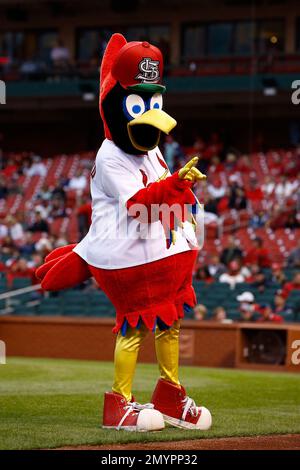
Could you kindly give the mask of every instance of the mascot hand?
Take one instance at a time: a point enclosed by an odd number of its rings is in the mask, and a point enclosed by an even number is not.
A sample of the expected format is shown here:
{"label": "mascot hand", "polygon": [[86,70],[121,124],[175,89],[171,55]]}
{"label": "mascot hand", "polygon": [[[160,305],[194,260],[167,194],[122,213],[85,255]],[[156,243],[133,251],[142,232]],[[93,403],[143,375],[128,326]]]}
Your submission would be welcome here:
{"label": "mascot hand", "polygon": [[180,179],[191,181],[193,183],[197,182],[198,181],[206,179],[206,175],[202,174],[195,166],[197,165],[198,161],[198,157],[193,157],[180,171],[179,169],[178,175]]}
{"label": "mascot hand", "polygon": [[74,287],[90,278],[92,274],[89,270],[88,264],[73,251],[73,249],[77,244],[73,244],[57,248],[50,253],[46,258],[46,262],[37,269],[35,274],[38,280],[41,281],[41,286],[44,290],[55,291]]}

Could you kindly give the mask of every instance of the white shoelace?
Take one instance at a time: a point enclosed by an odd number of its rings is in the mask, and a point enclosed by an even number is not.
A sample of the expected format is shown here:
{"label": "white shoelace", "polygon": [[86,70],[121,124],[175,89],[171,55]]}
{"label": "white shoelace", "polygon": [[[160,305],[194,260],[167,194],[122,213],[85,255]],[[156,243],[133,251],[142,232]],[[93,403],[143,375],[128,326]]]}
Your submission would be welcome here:
{"label": "white shoelace", "polygon": [[136,402],[128,402],[127,405],[124,406],[124,409],[126,409],[126,411],[124,415],[120,421],[117,427],[118,431],[119,430],[129,414],[132,412],[139,412],[144,409],[153,409],[154,407],[154,405],[152,403],[140,404]]}
{"label": "white shoelace", "polygon": [[185,420],[187,414],[189,411],[192,417],[197,417],[199,413],[199,410],[194,400],[193,400],[187,396],[182,401],[183,404],[185,405],[184,408],[182,416],[182,419]]}

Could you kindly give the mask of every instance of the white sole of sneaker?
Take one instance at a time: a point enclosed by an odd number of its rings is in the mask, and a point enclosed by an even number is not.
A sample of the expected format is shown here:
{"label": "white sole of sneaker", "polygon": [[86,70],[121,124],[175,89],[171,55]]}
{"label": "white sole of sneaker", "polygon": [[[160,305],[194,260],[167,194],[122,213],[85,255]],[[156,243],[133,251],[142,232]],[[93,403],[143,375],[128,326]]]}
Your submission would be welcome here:
{"label": "white sole of sneaker", "polygon": [[123,430],[129,432],[140,432],[138,433],[145,432],[152,432],[150,433],[158,432],[162,431],[164,428],[159,429],[151,431],[149,430],[136,429],[138,428],[135,426],[122,426],[119,428],[118,428],[114,426],[102,426],[103,429],[118,430],[116,431]]}
{"label": "white sole of sneaker", "polygon": [[175,427],[183,429],[195,430],[198,429],[196,425],[192,423],[189,423],[185,421],[168,416],[163,414],[163,415],[165,422]]}
{"label": "white sole of sneaker", "polygon": [[118,430],[123,430],[131,432],[144,432],[146,431],[137,430],[136,426],[122,426],[118,428],[119,427],[111,426],[102,426],[103,429]]}

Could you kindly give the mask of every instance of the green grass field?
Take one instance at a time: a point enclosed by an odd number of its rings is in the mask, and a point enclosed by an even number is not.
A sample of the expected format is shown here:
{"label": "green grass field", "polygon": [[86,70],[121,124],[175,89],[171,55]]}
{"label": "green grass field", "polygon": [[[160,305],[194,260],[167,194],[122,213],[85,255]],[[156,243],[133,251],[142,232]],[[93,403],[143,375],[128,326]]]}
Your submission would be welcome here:
{"label": "green grass field", "polygon": [[[0,449],[24,449],[56,447],[66,445],[120,443],[203,438],[207,437],[240,436],[285,433],[300,433],[300,375],[185,367],[181,367],[181,378],[192,397],[209,408],[213,415],[213,427],[209,432],[185,431],[169,427],[159,433],[133,433],[101,430],[101,420],[103,392],[111,387],[113,369],[112,364],[89,361],[13,358],[8,358],[7,365],[0,365]],[[157,378],[157,369],[155,365],[138,365],[134,389],[137,401],[144,402],[149,401]]]}

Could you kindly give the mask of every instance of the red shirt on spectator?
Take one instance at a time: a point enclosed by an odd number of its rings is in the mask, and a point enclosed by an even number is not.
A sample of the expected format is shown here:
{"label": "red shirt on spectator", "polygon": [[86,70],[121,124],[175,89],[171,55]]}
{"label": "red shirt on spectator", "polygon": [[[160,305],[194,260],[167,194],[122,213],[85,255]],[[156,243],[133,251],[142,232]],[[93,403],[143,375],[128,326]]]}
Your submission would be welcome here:
{"label": "red shirt on spectator", "polygon": [[260,322],[265,322],[278,323],[282,323],[284,321],[283,316],[272,313],[268,316],[268,318],[263,317],[265,316],[261,316],[255,321]]}
{"label": "red shirt on spectator", "polygon": [[261,188],[256,187],[255,189],[248,188],[250,189],[246,190],[246,198],[253,202],[259,201],[258,202],[263,200],[263,192]]}
{"label": "red shirt on spectator", "polygon": [[89,202],[88,202],[78,207],[77,212],[78,215],[85,215],[87,218],[89,225],[91,225],[91,221],[92,213],[91,203]]}
{"label": "red shirt on spectator", "polygon": [[256,264],[260,266],[261,267],[270,267],[271,263],[269,255],[269,251],[265,248],[261,247],[261,248],[257,247],[253,247],[246,255],[245,259],[245,263],[248,264]]}
{"label": "red shirt on spectator", "polygon": [[300,290],[300,285],[293,282],[288,282],[284,284],[282,291],[282,296],[286,299],[288,298],[291,292],[291,291],[296,290]]}
{"label": "red shirt on spectator", "polygon": [[7,166],[2,170],[2,174],[7,178],[9,179],[17,172],[18,168],[16,165],[12,164]]}

